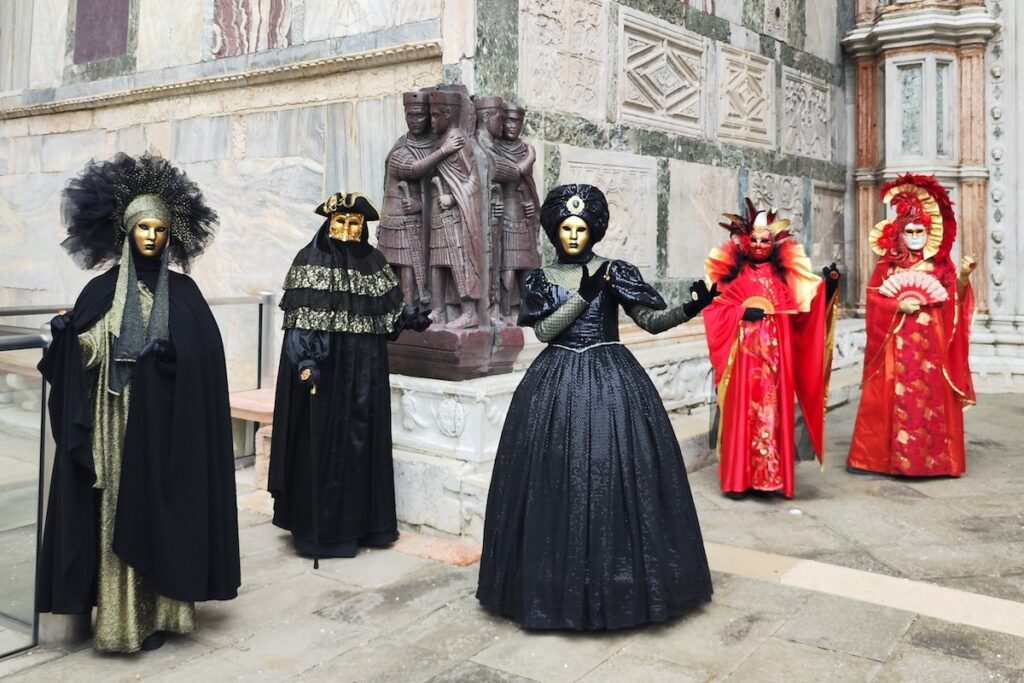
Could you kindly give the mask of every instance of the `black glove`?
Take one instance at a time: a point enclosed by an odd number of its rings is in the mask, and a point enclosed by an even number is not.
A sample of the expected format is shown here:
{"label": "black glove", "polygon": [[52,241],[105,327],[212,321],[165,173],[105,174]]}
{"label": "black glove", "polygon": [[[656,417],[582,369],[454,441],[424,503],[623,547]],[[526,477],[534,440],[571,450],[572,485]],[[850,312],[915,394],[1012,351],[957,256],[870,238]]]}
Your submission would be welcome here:
{"label": "black glove", "polygon": [[428,313],[422,312],[418,308],[413,308],[408,314],[406,319],[405,328],[418,332],[423,332],[433,323]]}
{"label": "black glove", "polygon": [[66,330],[72,319],[71,314],[66,312],[56,315],[50,322],[51,332],[62,332]]}
{"label": "black glove", "polygon": [[[301,383],[308,387],[313,387],[317,385],[319,381],[320,373],[316,362],[312,360],[304,360],[299,363],[298,370],[298,376]],[[304,376],[307,369],[309,372],[308,376]]]}
{"label": "black glove", "polygon": [[139,360],[151,356],[158,360],[167,361],[172,361],[176,359],[176,352],[172,343],[168,340],[161,340],[157,339],[151,341],[145,345],[139,354]]}
{"label": "black glove", "polygon": [[578,291],[579,295],[589,303],[593,301],[601,292],[607,284],[606,277],[610,261],[605,261],[601,265],[592,275],[584,264],[583,271]]}
{"label": "black glove", "polygon": [[692,283],[689,289],[690,295],[690,301],[683,304],[683,308],[684,312],[688,318],[692,318],[699,314],[702,310],[712,302],[715,297],[721,295],[717,288],[717,283],[714,283],[709,290],[704,280],[697,280]]}
{"label": "black glove", "polygon": [[824,279],[825,284],[826,300],[830,299],[838,287],[840,280],[840,274],[835,262],[833,262],[828,266],[823,268],[821,272]]}
{"label": "black glove", "polygon": [[745,309],[742,319],[749,322],[756,322],[761,320],[765,317],[765,313],[764,309],[752,307]]}

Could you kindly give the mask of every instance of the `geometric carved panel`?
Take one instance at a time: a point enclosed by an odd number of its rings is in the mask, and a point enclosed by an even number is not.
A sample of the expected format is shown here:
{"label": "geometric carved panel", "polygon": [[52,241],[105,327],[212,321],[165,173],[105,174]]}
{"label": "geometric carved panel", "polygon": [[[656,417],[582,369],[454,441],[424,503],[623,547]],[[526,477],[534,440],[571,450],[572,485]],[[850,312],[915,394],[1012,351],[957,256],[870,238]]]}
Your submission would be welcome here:
{"label": "geometric carved panel", "polygon": [[832,106],[830,85],[826,82],[789,68],[783,67],[783,132],[782,149],[784,153],[814,158],[827,161],[831,159]]}
{"label": "geometric carved panel", "polygon": [[620,11],[621,22],[619,64],[619,117],[621,121],[634,122],[665,129],[669,131],[701,135],[704,127],[704,111],[707,40],[698,35],[686,32],[668,23],[655,20],[647,15],[622,7]]}
{"label": "geometric carved panel", "polygon": [[720,82],[718,132],[720,138],[753,145],[768,147],[773,146],[775,125],[774,110],[775,74],[773,61],[762,56],[721,44],[719,75]]}
{"label": "geometric carved panel", "polygon": [[610,218],[607,233],[597,249],[598,253],[637,265],[645,277],[654,277],[656,270],[657,226],[657,159],[626,153],[573,147],[562,145],[560,149],[561,163],[559,183],[587,183],[601,188],[608,202]]}
{"label": "geometric carved panel", "polygon": [[599,0],[521,0],[519,14],[519,92],[525,105],[545,110],[575,114],[594,119],[603,119],[605,115],[606,24],[604,3]]}

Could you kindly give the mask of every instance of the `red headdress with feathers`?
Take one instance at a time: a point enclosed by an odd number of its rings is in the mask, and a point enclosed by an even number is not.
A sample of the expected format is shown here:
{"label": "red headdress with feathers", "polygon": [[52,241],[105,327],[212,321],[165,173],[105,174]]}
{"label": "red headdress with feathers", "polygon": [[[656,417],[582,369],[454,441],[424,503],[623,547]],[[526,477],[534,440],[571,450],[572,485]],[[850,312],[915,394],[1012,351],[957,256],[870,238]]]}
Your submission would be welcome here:
{"label": "red headdress with feathers", "polygon": [[876,224],[869,236],[871,247],[882,259],[898,263],[906,262],[910,255],[901,238],[902,229],[911,222],[925,226],[929,238],[923,250],[923,257],[930,260],[941,269],[951,268],[950,251],[956,236],[957,226],[952,204],[946,189],[935,177],[906,173],[885,184],[881,191],[881,199],[895,210],[894,219],[886,219]]}
{"label": "red headdress with feathers", "polygon": [[[746,216],[724,212],[723,216],[730,222],[719,222],[720,226],[728,230],[738,245],[740,252],[745,255],[749,254],[751,236],[755,229],[755,222],[759,213],[751,198],[745,198]],[[789,229],[790,221],[786,219],[777,219],[777,212],[772,209],[765,212],[767,223],[764,227],[772,233],[776,244],[790,237],[791,233]]]}

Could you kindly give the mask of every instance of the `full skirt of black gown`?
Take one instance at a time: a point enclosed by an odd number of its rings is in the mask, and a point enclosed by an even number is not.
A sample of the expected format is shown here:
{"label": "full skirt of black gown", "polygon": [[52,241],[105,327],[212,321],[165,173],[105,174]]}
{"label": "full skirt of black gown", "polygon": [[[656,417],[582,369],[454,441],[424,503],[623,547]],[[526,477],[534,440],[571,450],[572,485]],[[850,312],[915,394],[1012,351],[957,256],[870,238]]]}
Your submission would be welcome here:
{"label": "full skirt of black gown", "polygon": [[492,475],[477,596],[484,607],[529,629],[614,629],[667,620],[711,599],[712,587],[705,552],[680,449],[659,395],[641,365],[623,345],[609,343],[578,352],[550,345],[530,367],[514,395],[503,430]]}

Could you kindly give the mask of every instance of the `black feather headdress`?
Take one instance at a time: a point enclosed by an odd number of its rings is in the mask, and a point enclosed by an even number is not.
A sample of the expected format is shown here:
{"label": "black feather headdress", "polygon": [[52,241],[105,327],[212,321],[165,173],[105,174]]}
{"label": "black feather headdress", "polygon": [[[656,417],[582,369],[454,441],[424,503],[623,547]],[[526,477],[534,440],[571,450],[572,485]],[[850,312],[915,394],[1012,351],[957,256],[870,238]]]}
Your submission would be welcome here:
{"label": "black feather headdress", "polygon": [[152,195],[159,199],[167,209],[170,237],[166,247],[168,260],[188,272],[193,259],[200,255],[215,235],[217,217],[215,212],[205,204],[202,191],[185,173],[160,156],[148,153],[135,157],[120,153],[108,161],[90,161],[81,174],[70,181],[63,194],[62,207],[68,236],[61,244],[81,268],[90,269],[109,264],[121,257],[124,239],[132,226],[124,224],[126,210],[135,199],[143,195]]}

